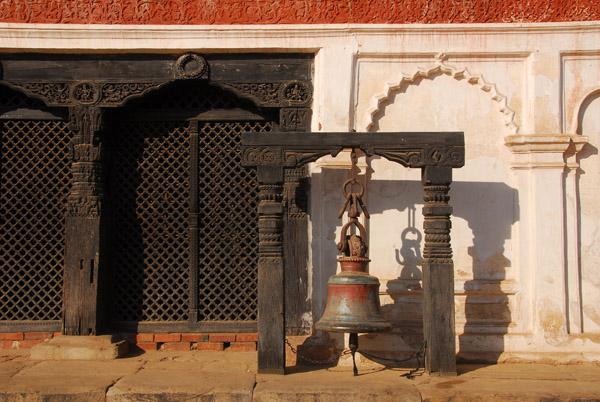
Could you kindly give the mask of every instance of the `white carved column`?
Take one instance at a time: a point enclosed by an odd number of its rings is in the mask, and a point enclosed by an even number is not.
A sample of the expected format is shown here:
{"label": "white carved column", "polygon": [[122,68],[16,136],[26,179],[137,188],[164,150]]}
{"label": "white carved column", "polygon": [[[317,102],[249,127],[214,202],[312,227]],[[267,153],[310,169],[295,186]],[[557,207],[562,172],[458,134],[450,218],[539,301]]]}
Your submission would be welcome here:
{"label": "white carved column", "polygon": [[569,173],[569,169],[576,169],[573,156],[578,152],[586,141],[586,137],[558,134],[539,134],[535,135],[514,135],[506,138],[506,144],[515,156],[512,167],[516,174],[515,180],[519,193],[520,224],[517,235],[519,247],[517,253],[522,288],[530,290],[529,297],[525,296],[522,302],[529,312],[525,327],[531,330],[537,338],[542,338],[551,345],[556,345],[566,340],[571,321],[575,326],[573,314],[578,308],[579,269],[572,248],[577,246],[575,235],[577,222],[576,187],[576,177],[574,172]]}

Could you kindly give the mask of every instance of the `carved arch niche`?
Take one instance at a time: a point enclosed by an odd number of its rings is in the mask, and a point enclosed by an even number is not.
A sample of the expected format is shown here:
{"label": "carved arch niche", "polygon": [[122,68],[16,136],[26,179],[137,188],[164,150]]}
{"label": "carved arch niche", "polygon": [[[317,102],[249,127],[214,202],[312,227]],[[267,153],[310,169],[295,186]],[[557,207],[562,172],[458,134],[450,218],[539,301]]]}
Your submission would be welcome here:
{"label": "carved arch niche", "polygon": [[600,281],[600,271],[598,267],[600,263],[600,241],[598,235],[600,228],[600,210],[598,206],[598,195],[600,191],[600,157],[599,153],[600,145],[600,88],[589,94],[582,103],[578,115],[578,134],[588,137],[589,141],[577,155],[580,166],[578,187],[579,193],[579,211],[581,254],[581,295],[583,326],[583,333],[600,333]]}
{"label": "carved arch niche", "polygon": [[[518,219],[518,212],[514,209],[517,193],[510,185],[512,178],[510,167],[512,156],[504,144],[504,137],[517,132],[513,113],[507,106],[507,99],[490,83],[480,76],[471,74],[466,70],[439,65],[429,70],[420,70],[391,84],[372,100],[372,105],[368,112],[371,117],[370,131],[465,131],[466,168],[456,172],[451,194],[451,204],[454,208],[453,241],[457,295],[457,333],[475,333],[491,325],[498,334],[505,333],[512,320],[516,291],[500,292],[505,280],[514,278],[513,265],[512,226]],[[406,285],[408,255],[403,255],[404,249],[421,237],[419,233],[407,237],[406,244],[389,240],[402,238],[405,227],[418,228],[422,226],[421,217],[412,211],[421,210],[419,171],[399,169],[383,159],[374,158],[369,162],[373,172],[367,185],[369,189],[368,207],[381,213],[371,213],[371,227],[380,229],[371,234],[372,266],[382,271],[373,275],[387,279],[387,288],[390,293],[389,303],[382,308],[391,314],[401,316],[400,306],[394,302],[394,292]],[[483,289],[483,283],[491,283],[489,290],[476,295],[468,293],[472,289]],[[390,207],[390,199],[404,200],[396,212]],[[487,314],[486,306],[491,306],[495,314]],[[419,278],[419,273],[413,270],[410,278]],[[419,314],[419,306],[417,302],[414,313]]]}

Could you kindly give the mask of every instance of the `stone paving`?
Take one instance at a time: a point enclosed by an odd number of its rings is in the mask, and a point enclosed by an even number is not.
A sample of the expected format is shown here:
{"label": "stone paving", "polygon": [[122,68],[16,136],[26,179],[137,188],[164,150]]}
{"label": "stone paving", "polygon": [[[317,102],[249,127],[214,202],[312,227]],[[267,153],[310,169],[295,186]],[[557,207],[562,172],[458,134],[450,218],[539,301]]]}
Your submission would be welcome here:
{"label": "stone paving", "polygon": [[439,377],[419,375],[412,380],[402,376],[408,369],[387,369],[381,366],[363,364],[359,368],[360,376],[353,377],[351,367],[290,367],[286,376],[256,374],[256,352],[215,352],[201,351],[179,352],[149,352],[111,361],[30,361],[28,350],[0,350],[0,401],[120,401],[362,401],[428,401],[433,402],[456,401],[574,401],[600,401],[600,365],[560,365],[556,366],[539,364],[460,365],[457,377]]}

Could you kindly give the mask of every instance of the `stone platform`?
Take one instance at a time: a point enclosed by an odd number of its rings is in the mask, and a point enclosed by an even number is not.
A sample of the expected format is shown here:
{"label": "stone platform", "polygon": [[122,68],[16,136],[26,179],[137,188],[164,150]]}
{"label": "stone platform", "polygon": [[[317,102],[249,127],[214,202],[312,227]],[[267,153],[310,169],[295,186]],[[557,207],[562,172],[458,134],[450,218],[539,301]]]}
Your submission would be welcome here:
{"label": "stone platform", "polygon": [[256,374],[256,352],[209,352],[205,351],[175,352],[158,351],[129,356],[121,359],[100,361],[33,361],[26,350],[0,350],[0,401],[213,401],[415,401],[441,402],[446,401],[600,401],[600,365],[564,365],[556,366],[536,364],[459,365],[457,377],[436,377],[420,374],[411,380],[403,376],[409,369],[386,369],[382,366],[364,365],[360,367],[360,375],[354,378],[350,367],[290,367],[286,376]]}
{"label": "stone platform", "polygon": [[114,335],[86,336],[68,336],[64,335],[46,341],[33,347],[30,356],[31,360],[110,360],[125,356],[129,350],[129,343]]}

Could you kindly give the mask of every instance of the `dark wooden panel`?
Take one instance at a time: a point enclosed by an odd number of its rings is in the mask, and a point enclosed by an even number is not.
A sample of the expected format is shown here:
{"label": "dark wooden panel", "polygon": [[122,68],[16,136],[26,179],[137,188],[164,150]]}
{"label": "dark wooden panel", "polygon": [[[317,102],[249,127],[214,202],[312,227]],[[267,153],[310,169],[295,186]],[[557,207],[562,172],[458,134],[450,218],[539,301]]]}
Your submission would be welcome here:
{"label": "dark wooden panel", "polygon": [[439,264],[423,263],[423,288],[424,336],[427,343],[427,350],[425,360],[425,366],[428,373],[442,375],[456,375],[454,308],[454,273],[453,264]]}
{"label": "dark wooden panel", "polygon": [[271,54],[267,55],[263,54],[228,55],[210,54],[205,56],[210,66],[210,77],[212,81],[249,82],[270,82],[288,80],[312,80],[312,75],[314,54]]}
{"label": "dark wooden panel", "polygon": [[[185,52],[175,54],[132,54],[122,55],[100,54],[5,54],[1,56],[4,80],[56,81],[73,80],[129,80],[133,82],[142,82],[146,80],[171,79],[174,75],[175,60]],[[212,54],[205,56],[210,66],[210,77],[212,81],[225,82],[269,82],[291,80],[312,80],[313,54],[257,55],[259,54],[229,55]]]}
{"label": "dark wooden panel", "polygon": [[307,285],[308,279],[307,261],[308,243],[308,223],[306,218],[302,219],[286,219],[284,225],[284,247],[285,273],[285,295],[286,335],[308,335],[312,332],[310,326],[306,325],[303,320],[303,315],[311,310],[310,300],[308,297],[308,289]]}
{"label": "dark wooden panel", "polygon": [[0,321],[0,333],[7,332],[57,332],[61,331],[62,325],[62,321]]}
{"label": "dark wooden panel", "polygon": [[174,63],[179,55],[152,55],[144,54],[110,55],[35,54],[6,54],[1,56],[3,71],[2,80],[28,80],[34,82],[44,81],[85,80],[128,80],[139,82],[150,80],[171,78],[173,74]]}
{"label": "dark wooden panel", "polygon": [[285,334],[284,275],[283,258],[272,258],[267,261],[262,260],[259,262],[258,281],[258,371],[262,374],[284,374],[285,368]]}
{"label": "dark wooden panel", "polygon": [[284,216],[284,233],[283,237],[285,273],[285,318],[287,335],[310,335],[312,331],[312,325],[306,318],[306,314],[310,314],[312,308],[308,286],[308,250],[309,246],[308,235],[308,219],[307,208],[309,188],[309,180],[306,176],[306,167],[294,169],[287,169],[285,174],[284,197],[286,208]]}
{"label": "dark wooden panel", "polygon": [[74,217],[66,217],[66,243],[64,285],[64,310],[63,314],[64,326],[64,334],[69,335],[94,335],[98,333],[99,327],[98,285],[99,281],[99,270],[100,218]]}
{"label": "dark wooden panel", "polygon": [[372,146],[391,148],[404,146],[416,148],[428,145],[445,145],[464,146],[464,136],[462,132],[388,132],[366,133],[321,132],[323,133],[273,133],[243,136],[243,146],[272,146],[295,147],[300,151],[304,149],[321,149],[326,150],[331,147],[341,147],[345,148],[356,147],[365,148]]}

